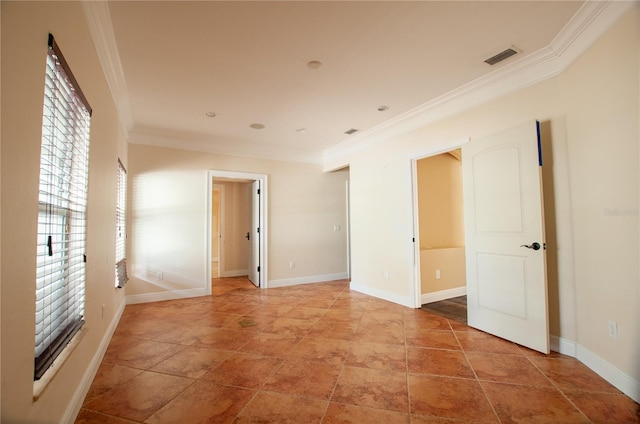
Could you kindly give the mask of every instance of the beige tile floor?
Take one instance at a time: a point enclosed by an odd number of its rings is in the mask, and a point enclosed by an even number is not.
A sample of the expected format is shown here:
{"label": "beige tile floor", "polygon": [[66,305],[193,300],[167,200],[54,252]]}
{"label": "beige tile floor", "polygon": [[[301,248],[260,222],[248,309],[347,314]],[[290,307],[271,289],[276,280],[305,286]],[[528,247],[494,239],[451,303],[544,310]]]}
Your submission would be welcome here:
{"label": "beige tile floor", "polygon": [[256,289],[244,278],[214,279],[213,296],[127,306],[75,423],[306,423],[640,423],[640,406],[576,360],[559,354],[543,355],[433,314],[396,305],[349,290],[348,281],[341,281],[263,290]]}

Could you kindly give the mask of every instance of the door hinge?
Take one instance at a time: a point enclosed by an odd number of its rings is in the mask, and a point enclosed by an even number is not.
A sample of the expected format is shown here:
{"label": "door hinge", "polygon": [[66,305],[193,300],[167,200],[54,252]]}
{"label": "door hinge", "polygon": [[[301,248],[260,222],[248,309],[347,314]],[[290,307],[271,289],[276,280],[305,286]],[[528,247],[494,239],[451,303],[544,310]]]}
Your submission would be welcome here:
{"label": "door hinge", "polygon": [[257,195],[260,195],[261,193],[259,187],[257,190]]}
{"label": "door hinge", "polygon": [[260,227],[257,228],[257,233],[260,233]]}
{"label": "door hinge", "polygon": [[257,267],[257,272],[260,272],[260,266]]}

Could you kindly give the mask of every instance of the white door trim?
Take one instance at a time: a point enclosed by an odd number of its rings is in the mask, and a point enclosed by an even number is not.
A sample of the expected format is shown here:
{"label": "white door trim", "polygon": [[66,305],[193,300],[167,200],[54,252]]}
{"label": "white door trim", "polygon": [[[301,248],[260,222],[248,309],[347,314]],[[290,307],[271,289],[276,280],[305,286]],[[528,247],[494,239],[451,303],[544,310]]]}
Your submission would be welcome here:
{"label": "white door trim", "polygon": [[211,265],[211,255],[212,209],[212,198],[213,186],[215,178],[224,178],[257,181],[259,179],[261,187],[260,206],[260,247],[261,254],[259,263],[260,269],[260,288],[267,288],[268,284],[268,252],[267,248],[268,232],[267,224],[268,220],[268,203],[267,199],[268,195],[268,179],[266,174],[262,174],[219,170],[207,170],[207,179],[206,208],[207,212],[206,217],[206,227],[207,231],[206,240],[206,270],[205,295],[211,295],[211,278],[212,274]]}

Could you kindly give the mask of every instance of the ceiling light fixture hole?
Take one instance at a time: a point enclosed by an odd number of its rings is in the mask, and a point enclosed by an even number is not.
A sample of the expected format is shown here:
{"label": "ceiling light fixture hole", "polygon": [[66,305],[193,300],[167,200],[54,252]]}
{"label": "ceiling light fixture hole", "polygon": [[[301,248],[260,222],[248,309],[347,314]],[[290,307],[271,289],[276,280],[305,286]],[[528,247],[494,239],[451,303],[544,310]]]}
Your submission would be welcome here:
{"label": "ceiling light fixture hole", "polygon": [[249,126],[252,128],[258,130],[264,129],[265,127],[265,125],[260,123],[254,123]]}
{"label": "ceiling light fixture hole", "polygon": [[307,67],[314,70],[319,69],[322,65],[321,61],[313,60],[307,63]]}

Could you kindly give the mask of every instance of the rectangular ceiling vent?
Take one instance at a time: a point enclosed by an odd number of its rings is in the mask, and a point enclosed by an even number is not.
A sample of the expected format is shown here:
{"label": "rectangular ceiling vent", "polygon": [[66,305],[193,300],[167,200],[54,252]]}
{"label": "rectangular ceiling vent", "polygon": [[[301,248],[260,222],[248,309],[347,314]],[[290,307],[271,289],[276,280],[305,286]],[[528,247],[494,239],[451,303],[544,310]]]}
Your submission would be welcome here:
{"label": "rectangular ceiling vent", "polygon": [[494,65],[502,61],[503,61],[519,52],[516,48],[512,47],[503,51],[484,61],[485,62],[490,65]]}
{"label": "rectangular ceiling vent", "polygon": [[344,132],[346,133],[344,134],[351,135],[359,131],[360,130],[352,128],[350,129]]}

